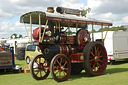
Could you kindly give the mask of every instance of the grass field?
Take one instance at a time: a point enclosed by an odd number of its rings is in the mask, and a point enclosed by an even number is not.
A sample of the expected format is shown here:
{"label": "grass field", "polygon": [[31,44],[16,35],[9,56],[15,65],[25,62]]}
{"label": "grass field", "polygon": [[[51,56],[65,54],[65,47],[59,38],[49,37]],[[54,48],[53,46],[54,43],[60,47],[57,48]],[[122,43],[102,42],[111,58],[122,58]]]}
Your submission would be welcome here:
{"label": "grass field", "polygon": [[[54,80],[51,76],[50,74],[47,79],[38,81],[32,78],[31,74],[29,73],[16,73],[14,74],[13,72],[9,72],[8,74],[8,72],[0,74],[0,85],[128,85],[128,61],[119,61],[117,62],[116,62],[112,65],[108,65],[104,75],[92,77],[86,74],[87,73],[83,70],[81,74],[77,75],[70,75],[69,79],[67,81],[61,82],[59,83]],[[20,65],[18,66],[25,68],[28,66],[25,61],[22,61],[16,60],[16,65]]]}

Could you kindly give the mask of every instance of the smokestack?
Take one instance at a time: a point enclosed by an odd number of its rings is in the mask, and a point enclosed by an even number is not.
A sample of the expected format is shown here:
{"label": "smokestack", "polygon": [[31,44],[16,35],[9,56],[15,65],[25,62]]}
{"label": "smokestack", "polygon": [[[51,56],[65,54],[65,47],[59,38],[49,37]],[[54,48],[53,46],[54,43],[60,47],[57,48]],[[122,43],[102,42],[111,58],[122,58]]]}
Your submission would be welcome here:
{"label": "smokestack", "polygon": [[75,9],[66,8],[62,7],[57,7],[56,10],[57,12],[63,14],[63,13],[76,15],[79,16],[81,14],[81,10]]}
{"label": "smokestack", "polygon": [[54,13],[54,7],[47,7],[47,12],[52,13]]}

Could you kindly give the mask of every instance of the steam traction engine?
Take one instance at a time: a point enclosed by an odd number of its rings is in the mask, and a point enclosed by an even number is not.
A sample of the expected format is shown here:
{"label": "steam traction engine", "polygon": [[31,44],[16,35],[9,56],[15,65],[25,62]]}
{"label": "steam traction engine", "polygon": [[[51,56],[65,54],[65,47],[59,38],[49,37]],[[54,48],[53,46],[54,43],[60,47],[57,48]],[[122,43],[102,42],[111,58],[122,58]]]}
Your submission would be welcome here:
{"label": "steam traction engine", "polygon": [[[30,29],[31,35],[32,35],[30,39],[31,43],[32,44],[37,46],[40,47],[41,51],[42,51],[42,55],[38,55],[32,60],[30,70],[32,75],[34,79],[41,80],[47,78],[47,77],[51,71],[51,73],[53,78],[58,82],[67,80],[70,74],[78,74],[84,69],[85,69],[87,73],[94,76],[103,74],[106,68],[107,64],[107,54],[104,46],[102,42],[94,41],[93,40],[93,35],[90,39],[90,35],[87,29],[87,24],[91,24],[93,30],[93,25],[110,26],[112,25],[112,23],[108,21],[100,20],[96,19],[92,19],[80,16],[80,12],[82,11],[77,10],[64,8],[62,7],[58,7],[56,11],[60,13],[53,13],[54,11],[52,7],[49,7],[46,13],[45,12],[37,11],[27,13],[21,16],[20,22],[25,24],[26,23],[30,23]],[[32,24],[40,24],[37,28],[33,30],[33,35],[32,32]],[[76,32],[71,32],[71,29],[75,31]],[[32,36],[33,37],[34,42],[32,42]],[[76,14],[74,15],[68,15],[70,14]],[[42,25],[44,26],[42,28],[41,24]]]}

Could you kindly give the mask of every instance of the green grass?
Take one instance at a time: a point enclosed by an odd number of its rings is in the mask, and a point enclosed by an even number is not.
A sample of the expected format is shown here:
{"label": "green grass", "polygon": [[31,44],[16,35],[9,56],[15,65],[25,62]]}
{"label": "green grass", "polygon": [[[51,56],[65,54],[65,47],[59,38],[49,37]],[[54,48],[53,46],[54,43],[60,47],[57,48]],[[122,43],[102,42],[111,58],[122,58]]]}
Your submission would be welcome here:
{"label": "green grass", "polygon": [[[128,61],[119,61],[117,62],[116,62],[112,65],[108,65],[104,75],[92,77],[88,75],[87,75],[85,71],[82,71],[82,73],[78,75],[70,75],[69,79],[67,81],[61,82],[59,83],[54,80],[51,76],[51,74],[49,75],[47,79],[38,81],[32,78],[31,74],[29,73],[16,73],[14,74],[13,72],[9,73],[5,72],[7,73],[0,74],[0,85],[127,85],[128,83],[128,63],[127,63]],[[16,64],[20,66],[20,67],[27,68],[28,65],[27,65],[25,61],[22,61],[16,60]]]}

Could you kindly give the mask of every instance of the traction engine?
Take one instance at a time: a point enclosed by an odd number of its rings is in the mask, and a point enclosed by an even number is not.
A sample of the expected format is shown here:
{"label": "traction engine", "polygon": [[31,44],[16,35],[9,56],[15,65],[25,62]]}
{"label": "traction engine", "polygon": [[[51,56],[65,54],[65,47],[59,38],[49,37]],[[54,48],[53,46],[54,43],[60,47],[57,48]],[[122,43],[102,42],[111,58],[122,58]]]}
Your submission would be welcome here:
{"label": "traction engine", "polygon": [[[31,38],[31,44],[38,46],[41,50],[43,54],[35,56],[33,60],[31,62],[30,71],[32,75],[33,78],[37,80],[41,80],[47,78],[50,72],[51,72],[51,74],[54,79],[55,80],[59,82],[64,81],[68,79],[69,75],[78,74],[84,69],[88,75],[89,74],[95,76],[103,74],[107,66],[107,55],[106,50],[103,44],[103,42],[95,41],[93,39],[93,34],[90,38],[90,34],[87,29],[88,24],[91,24],[93,30],[93,25],[99,25],[112,26],[111,22],[102,20],[86,18],[81,16],[81,10],[70,9],[61,7],[58,7],[57,10],[58,13],[54,13],[54,11],[53,7],[48,7],[47,12],[36,11],[27,13],[21,16],[20,21],[22,23],[30,23],[30,28],[32,31],[32,24],[40,24],[38,25],[40,26],[33,30]],[[70,28],[76,29],[75,33],[71,32]],[[32,43],[32,36],[34,41]],[[41,24],[42,25],[44,26],[42,28]]]}

